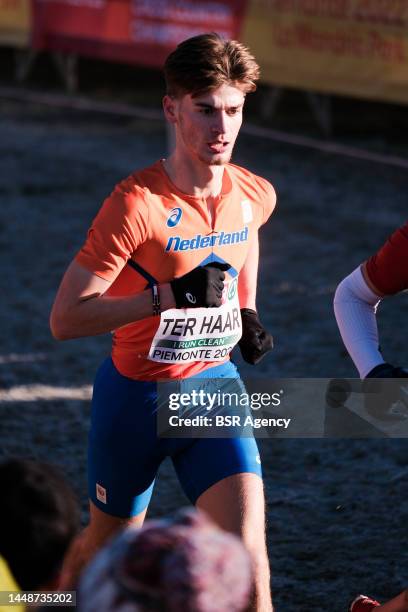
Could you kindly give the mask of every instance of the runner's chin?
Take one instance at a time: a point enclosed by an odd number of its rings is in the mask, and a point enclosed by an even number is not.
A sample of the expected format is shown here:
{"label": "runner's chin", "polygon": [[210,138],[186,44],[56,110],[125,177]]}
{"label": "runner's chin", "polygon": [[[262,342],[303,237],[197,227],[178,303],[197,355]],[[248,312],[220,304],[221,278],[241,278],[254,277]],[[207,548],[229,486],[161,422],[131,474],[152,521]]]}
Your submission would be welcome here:
{"label": "runner's chin", "polygon": [[219,166],[229,163],[231,156],[231,150],[226,152],[222,153],[211,154],[207,156],[200,156],[200,161],[210,166],[214,165]]}

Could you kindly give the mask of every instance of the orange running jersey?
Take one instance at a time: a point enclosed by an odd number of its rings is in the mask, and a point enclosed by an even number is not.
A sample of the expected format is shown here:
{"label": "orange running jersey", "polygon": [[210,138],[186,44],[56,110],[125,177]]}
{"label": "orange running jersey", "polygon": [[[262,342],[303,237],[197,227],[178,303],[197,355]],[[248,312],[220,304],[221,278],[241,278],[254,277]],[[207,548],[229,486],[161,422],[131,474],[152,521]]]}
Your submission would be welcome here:
{"label": "orange running jersey", "polygon": [[408,222],[393,233],[375,255],[368,259],[366,266],[367,273],[374,286],[384,295],[392,295],[402,291],[408,288]]}
{"label": "orange running jersey", "polygon": [[[212,222],[204,199],[181,192],[171,181],[164,169],[162,162],[158,161],[151,166],[135,173],[117,185],[112,193],[105,201],[88,232],[87,240],[75,258],[78,263],[91,272],[112,283],[106,295],[125,296],[137,294],[153,284],[166,283],[189,272],[198,266],[215,261],[228,263],[233,267],[226,274],[226,278],[237,277],[245,262],[252,237],[273,211],[276,200],[275,192],[269,182],[236,165],[228,164],[224,168],[222,192],[215,202]],[[160,317],[152,316],[114,330],[112,356],[114,364],[122,375],[139,380],[151,380],[189,377],[221,362],[199,360],[202,351],[196,350],[197,359],[186,363],[166,363],[152,360],[152,341],[159,329]]]}

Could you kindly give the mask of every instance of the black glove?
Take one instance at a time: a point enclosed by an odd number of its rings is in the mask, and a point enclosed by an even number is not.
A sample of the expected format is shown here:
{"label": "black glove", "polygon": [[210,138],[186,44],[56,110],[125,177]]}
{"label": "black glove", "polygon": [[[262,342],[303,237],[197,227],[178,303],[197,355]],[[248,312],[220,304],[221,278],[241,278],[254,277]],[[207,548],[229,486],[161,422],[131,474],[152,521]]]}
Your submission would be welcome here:
{"label": "black glove", "polygon": [[352,389],[350,383],[345,379],[331,379],[328,384],[326,392],[326,404],[332,408],[344,407],[344,405],[351,393]]}
{"label": "black glove", "polygon": [[[391,409],[396,402],[402,402],[404,407],[408,407],[408,394],[402,383],[389,381],[385,382],[381,379],[408,379],[408,375],[408,371],[400,367],[395,367],[388,363],[383,363],[373,368],[367,375],[363,382],[364,402],[366,411],[374,417],[383,421],[392,421],[405,419],[408,416],[403,412],[395,411]],[[408,380],[406,380],[406,385],[408,385]]]}
{"label": "black glove", "polygon": [[403,368],[399,367],[395,367],[388,363],[383,363],[375,367],[366,375],[366,379],[369,378],[408,378],[408,371]]}
{"label": "black glove", "polygon": [[224,285],[225,273],[231,266],[226,263],[212,262],[203,267],[199,266],[183,276],[175,279],[170,283],[175,299],[177,308],[196,307],[217,307],[221,305],[221,301]]}
{"label": "black glove", "polygon": [[273,348],[273,338],[265,329],[259,320],[257,312],[251,309],[241,308],[242,326],[243,332],[242,337],[238,344],[240,348],[243,359],[250,364],[255,365],[263,358],[265,354]]}

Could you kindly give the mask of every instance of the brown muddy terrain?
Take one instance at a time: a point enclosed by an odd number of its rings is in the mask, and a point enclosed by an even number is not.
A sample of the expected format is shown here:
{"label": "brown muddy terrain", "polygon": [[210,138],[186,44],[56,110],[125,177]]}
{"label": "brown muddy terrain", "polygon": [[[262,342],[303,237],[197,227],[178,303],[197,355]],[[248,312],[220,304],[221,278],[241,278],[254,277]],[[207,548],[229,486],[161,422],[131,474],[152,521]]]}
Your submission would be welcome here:
{"label": "brown muddy terrain", "polygon": [[[90,408],[90,388],[96,369],[109,350],[109,336],[58,343],[50,337],[48,316],[61,275],[84,239],[88,225],[113,185],[135,168],[145,166],[165,154],[165,133],[161,123],[117,118],[2,101],[0,105],[0,241],[1,263],[0,288],[0,457],[28,454],[60,465],[80,496],[86,518],[86,442]],[[332,298],[337,282],[382,243],[388,234],[406,219],[408,184],[407,170],[289,146],[242,135],[236,150],[235,161],[268,178],[276,187],[280,204],[269,223],[262,230],[258,305],[263,321],[274,335],[276,348],[255,372],[260,377],[301,377],[310,378],[356,376],[342,346],[332,312]],[[345,612],[348,600],[358,593],[367,592],[384,600],[407,586],[407,439],[272,439],[260,441],[268,505],[268,539],[277,612]],[[406,319],[407,297],[402,295],[382,304],[380,318],[382,349],[389,360],[407,366]],[[150,516],[165,515],[186,502],[170,465],[163,465],[150,508]],[[246,375],[254,375],[249,366],[241,368]]]}

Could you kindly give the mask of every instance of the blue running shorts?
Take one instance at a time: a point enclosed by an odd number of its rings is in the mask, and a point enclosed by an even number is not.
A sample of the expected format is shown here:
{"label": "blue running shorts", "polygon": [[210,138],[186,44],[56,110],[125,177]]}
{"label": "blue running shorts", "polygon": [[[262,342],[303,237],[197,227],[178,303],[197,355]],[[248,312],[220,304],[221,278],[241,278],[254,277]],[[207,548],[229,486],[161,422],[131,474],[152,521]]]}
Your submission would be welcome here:
{"label": "blue running shorts", "polygon": [[[111,515],[127,518],[138,514],[148,507],[157,471],[162,461],[167,457],[171,458],[182,488],[193,505],[200,495],[215,483],[229,476],[239,473],[254,473],[262,477],[258,447],[254,437],[214,438],[180,438],[176,439],[158,438],[156,434],[157,402],[157,386],[155,382],[136,381],[119,374],[110,357],[102,363],[95,380],[92,404],[91,429],[89,435],[88,460],[88,479],[89,497],[98,508]],[[194,377],[200,379],[217,378],[240,379],[235,365],[230,361],[205,370]]]}

